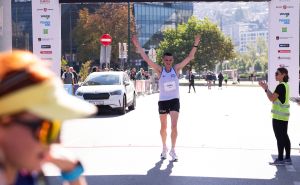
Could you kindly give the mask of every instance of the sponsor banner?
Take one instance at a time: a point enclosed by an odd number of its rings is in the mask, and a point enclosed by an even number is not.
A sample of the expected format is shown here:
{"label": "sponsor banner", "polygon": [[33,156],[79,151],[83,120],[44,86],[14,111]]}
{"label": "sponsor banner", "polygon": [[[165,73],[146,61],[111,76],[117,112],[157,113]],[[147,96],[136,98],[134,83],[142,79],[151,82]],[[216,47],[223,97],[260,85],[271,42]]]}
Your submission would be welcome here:
{"label": "sponsor banner", "polygon": [[288,69],[289,73],[290,96],[295,97],[299,97],[299,29],[294,29],[299,27],[299,12],[300,0],[271,0],[269,3],[269,48],[268,79],[268,83],[270,91],[274,91],[278,83],[275,79],[275,73],[278,67],[285,67]]}
{"label": "sponsor banner", "polygon": [[0,36],[3,36],[3,28],[4,30],[3,24],[3,20],[4,22],[3,17],[3,6],[0,6]]}
{"label": "sponsor banner", "polygon": [[53,70],[56,74],[60,76],[61,47],[61,16],[59,0],[33,0],[32,3],[32,13],[33,35],[33,50],[34,54],[38,55],[41,59],[51,61],[51,66]]}

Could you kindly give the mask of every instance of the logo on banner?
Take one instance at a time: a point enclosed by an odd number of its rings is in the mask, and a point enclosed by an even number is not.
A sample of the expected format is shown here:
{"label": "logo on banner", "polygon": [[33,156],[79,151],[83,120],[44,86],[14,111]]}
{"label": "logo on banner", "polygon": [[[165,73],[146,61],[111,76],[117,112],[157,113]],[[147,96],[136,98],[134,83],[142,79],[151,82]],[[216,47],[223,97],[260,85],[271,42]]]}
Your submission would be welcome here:
{"label": "logo on banner", "polygon": [[41,58],[41,60],[48,60],[46,61],[50,60],[49,61],[53,60],[53,58]]}
{"label": "logo on banner", "polygon": [[43,34],[46,35],[48,34],[48,29],[43,29]]}
{"label": "logo on banner", "polygon": [[293,7],[295,6],[282,5],[284,6],[276,6],[276,8],[285,9],[295,8]]}
{"label": "logo on banner", "polygon": [[293,37],[286,37],[276,36],[276,40],[280,40],[293,39]]}
{"label": "logo on banner", "polygon": [[50,0],[40,0],[40,4],[49,4],[50,2]]}
{"label": "logo on banner", "polygon": [[282,27],[282,32],[288,32],[288,31],[287,27]]}
{"label": "logo on banner", "polygon": [[279,44],[279,47],[290,47],[290,44]]}
{"label": "logo on banner", "polygon": [[290,66],[283,64],[279,64],[279,67],[283,68],[281,67],[287,68]]}
{"label": "logo on banner", "polygon": [[45,25],[43,26],[49,27],[50,25],[50,21],[40,21],[40,24]]}
{"label": "logo on banner", "polygon": [[284,24],[290,24],[290,19],[279,19],[279,23],[280,22]]}
{"label": "logo on banner", "polygon": [[52,54],[52,51],[40,51],[40,54]]}
{"label": "logo on banner", "polygon": [[280,13],[280,17],[281,16],[289,17],[290,13]]}
{"label": "logo on banner", "polygon": [[50,15],[41,15],[41,18],[49,19],[50,17]]}
{"label": "logo on banner", "polygon": [[39,42],[44,41],[51,41],[55,39],[53,38],[38,38],[38,40]]}
{"label": "logo on banner", "polygon": [[291,50],[278,50],[278,53],[291,53]]}
{"label": "logo on banner", "polygon": [[50,49],[51,47],[51,45],[41,45],[41,48],[44,49]]}
{"label": "logo on banner", "polygon": [[54,9],[42,8],[41,9],[37,9],[38,11],[42,11],[47,12],[48,11],[52,11]]}
{"label": "logo on banner", "polygon": [[290,57],[278,56],[278,59],[281,60],[290,60],[292,58]]}

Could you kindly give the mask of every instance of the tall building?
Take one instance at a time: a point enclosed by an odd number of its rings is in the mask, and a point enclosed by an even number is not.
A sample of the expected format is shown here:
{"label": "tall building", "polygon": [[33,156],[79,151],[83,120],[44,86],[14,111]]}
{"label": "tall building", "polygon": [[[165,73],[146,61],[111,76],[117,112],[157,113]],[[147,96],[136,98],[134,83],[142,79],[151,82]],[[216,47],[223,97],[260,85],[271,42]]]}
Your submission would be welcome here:
{"label": "tall building", "polygon": [[165,3],[155,2],[150,3],[134,3],[134,13],[138,35],[139,41],[144,48],[148,49],[157,47],[162,38],[162,33],[165,29],[170,28],[177,28],[177,25],[186,22],[192,16],[193,12],[193,3],[189,2],[182,3],[182,2]]}
{"label": "tall building", "polygon": [[12,7],[11,15],[12,13],[12,47],[16,49],[23,49],[27,50],[32,51],[32,9],[31,0],[12,0],[11,9]]}
{"label": "tall building", "polygon": [[259,37],[263,39],[267,42],[268,42],[268,36],[269,38],[268,30],[255,30],[253,31],[246,31],[240,32],[239,40],[240,38],[239,44],[240,42],[238,51],[242,53],[248,51],[248,46],[252,44],[255,45],[257,44],[257,40]]}

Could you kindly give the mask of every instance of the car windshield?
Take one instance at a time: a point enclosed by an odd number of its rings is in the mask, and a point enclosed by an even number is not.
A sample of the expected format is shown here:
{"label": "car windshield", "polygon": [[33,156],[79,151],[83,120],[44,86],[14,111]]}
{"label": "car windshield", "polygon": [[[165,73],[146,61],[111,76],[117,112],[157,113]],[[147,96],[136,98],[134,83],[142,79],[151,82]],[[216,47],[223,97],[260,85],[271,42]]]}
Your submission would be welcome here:
{"label": "car windshield", "polygon": [[83,85],[84,86],[101,85],[120,85],[119,75],[109,74],[102,74],[104,75],[94,76],[89,76],[85,81]]}

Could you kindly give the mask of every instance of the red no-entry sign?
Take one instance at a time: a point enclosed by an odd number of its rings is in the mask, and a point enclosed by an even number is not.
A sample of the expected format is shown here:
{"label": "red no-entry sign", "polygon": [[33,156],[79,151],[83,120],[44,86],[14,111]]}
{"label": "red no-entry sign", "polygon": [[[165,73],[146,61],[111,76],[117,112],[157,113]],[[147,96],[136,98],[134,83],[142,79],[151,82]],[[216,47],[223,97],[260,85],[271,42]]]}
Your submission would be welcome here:
{"label": "red no-entry sign", "polygon": [[105,34],[101,36],[99,40],[102,45],[106,46],[110,45],[112,41],[112,37],[108,34]]}

